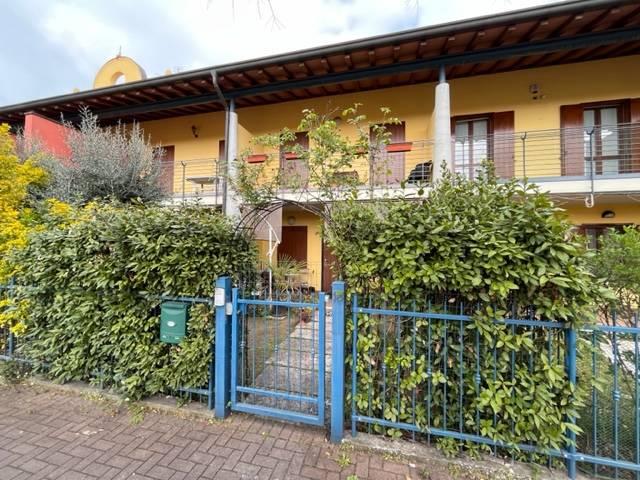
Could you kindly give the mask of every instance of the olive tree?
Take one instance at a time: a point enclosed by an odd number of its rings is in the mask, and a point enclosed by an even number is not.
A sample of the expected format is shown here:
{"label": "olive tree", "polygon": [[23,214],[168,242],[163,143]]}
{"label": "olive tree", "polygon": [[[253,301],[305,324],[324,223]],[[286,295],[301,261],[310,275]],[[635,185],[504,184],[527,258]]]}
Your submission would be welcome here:
{"label": "olive tree", "polygon": [[161,181],[163,150],[152,145],[149,138],[145,136],[139,124],[135,123],[129,125],[119,124],[109,127],[102,127],[99,123],[98,117],[86,109],[81,111],[79,125],[66,124],[68,128],[66,142],[70,152],[69,158],[47,163],[51,173],[51,185],[49,194],[62,200],[77,203],[84,203],[94,200],[117,200],[123,202],[138,200],[149,202],[161,200],[164,195]]}

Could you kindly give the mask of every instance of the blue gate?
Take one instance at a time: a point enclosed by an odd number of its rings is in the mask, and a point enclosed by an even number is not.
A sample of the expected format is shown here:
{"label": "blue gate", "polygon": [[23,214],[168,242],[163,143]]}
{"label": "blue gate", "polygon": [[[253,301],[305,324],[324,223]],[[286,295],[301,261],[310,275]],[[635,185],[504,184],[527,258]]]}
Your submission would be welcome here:
{"label": "blue gate", "polygon": [[262,298],[255,291],[249,294],[238,288],[234,288],[232,294],[231,353],[231,410],[321,426],[325,424],[325,388],[326,376],[325,345],[326,337],[325,294],[306,291],[286,292],[274,298]]}

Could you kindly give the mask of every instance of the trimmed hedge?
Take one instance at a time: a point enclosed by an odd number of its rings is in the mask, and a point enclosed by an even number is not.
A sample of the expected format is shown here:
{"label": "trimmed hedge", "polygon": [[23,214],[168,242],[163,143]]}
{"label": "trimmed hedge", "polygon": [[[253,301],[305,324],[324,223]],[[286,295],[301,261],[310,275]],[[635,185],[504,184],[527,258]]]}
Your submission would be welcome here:
{"label": "trimmed hedge", "polygon": [[49,375],[59,381],[103,381],[131,398],[138,398],[179,386],[199,387],[207,383],[212,330],[211,313],[206,305],[192,306],[188,336],[176,347],[159,342],[159,294],[213,297],[215,279],[220,275],[246,271],[254,265],[255,249],[249,237],[235,232],[234,225],[217,213],[201,208],[171,208],[155,206],[121,206],[109,205],[82,210],[70,223],[31,235],[28,246],[15,258],[20,274],[18,300],[25,313],[26,335],[22,340],[25,355],[48,366]]}

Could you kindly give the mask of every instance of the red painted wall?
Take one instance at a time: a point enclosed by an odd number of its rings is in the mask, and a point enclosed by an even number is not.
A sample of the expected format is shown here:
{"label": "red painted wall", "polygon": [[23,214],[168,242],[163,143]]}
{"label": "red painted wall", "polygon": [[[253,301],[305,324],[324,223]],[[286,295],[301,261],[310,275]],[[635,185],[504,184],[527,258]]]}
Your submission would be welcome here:
{"label": "red painted wall", "polygon": [[58,157],[64,159],[69,158],[70,152],[66,142],[66,137],[67,127],[58,122],[52,120],[32,112],[25,113],[24,133],[26,138],[34,139],[38,139],[47,150]]}

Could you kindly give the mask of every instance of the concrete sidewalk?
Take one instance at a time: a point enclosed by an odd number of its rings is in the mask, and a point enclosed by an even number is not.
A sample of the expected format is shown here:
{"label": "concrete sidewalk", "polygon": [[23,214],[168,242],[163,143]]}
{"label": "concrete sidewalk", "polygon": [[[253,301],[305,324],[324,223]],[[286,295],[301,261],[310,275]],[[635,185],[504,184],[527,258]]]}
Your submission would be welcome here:
{"label": "concrete sidewalk", "polygon": [[345,479],[352,475],[359,480],[368,479],[399,480],[430,478],[434,480],[447,477],[425,475],[420,466],[407,466],[406,462],[329,444],[322,429],[275,422],[242,415],[232,415],[228,420],[218,421],[201,416],[184,418],[185,414],[146,412],[143,416],[129,413],[125,408],[96,394],[65,393],[36,386],[0,387],[0,480],[46,479],[143,479],[166,480],[197,479]]}

